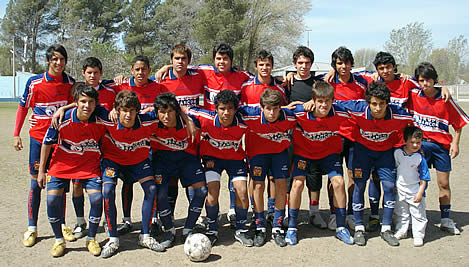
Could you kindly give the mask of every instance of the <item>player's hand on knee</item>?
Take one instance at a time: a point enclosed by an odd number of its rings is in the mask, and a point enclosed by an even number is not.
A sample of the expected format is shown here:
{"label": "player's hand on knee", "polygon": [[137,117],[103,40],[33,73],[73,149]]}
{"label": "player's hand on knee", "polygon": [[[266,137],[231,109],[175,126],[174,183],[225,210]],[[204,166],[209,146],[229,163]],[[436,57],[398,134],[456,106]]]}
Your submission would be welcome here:
{"label": "player's hand on knee", "polygon": [[23,146],[21,137],[17,136],[14,136],[13,139],[13,145],[16,151],[19,151],[23,149]]}

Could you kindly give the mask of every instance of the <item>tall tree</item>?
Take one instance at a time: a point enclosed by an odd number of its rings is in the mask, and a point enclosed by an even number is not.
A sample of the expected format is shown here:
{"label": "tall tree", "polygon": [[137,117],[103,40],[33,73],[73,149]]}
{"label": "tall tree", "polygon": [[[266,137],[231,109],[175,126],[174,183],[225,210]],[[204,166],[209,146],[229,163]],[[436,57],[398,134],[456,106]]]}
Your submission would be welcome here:
{"label": "tall tree", "polygon": [[462,35],[454,38],[449,41],[447,47],[445,48],[434,49],[429,57],[429,61],[434,65],[438,72],[439,80],[443,81],[443,80],[450,84],[458,83],[459,79],[463,79],[463,74],[465,71],[468,58],[468,42],[466,38]]}
{"label": "tall tree", "polygon": [[354,56],[354,63],[355,61],[354,67],[365,67],[366,71],[371,71],[375,69],[374,64],[373,66],[373,61],[378,51],[374,49],[364,48],[355,51]]}

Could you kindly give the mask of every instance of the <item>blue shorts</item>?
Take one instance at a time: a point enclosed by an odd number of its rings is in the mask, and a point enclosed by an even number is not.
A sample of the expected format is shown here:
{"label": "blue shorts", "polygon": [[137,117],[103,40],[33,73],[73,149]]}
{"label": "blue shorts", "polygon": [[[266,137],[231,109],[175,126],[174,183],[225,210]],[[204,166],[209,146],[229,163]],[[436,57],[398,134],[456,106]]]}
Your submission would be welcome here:
{"label": "blue shorts", "polygon": [[229,177],[229,180],[234,181],[242,180],[247,181],[247,166],[244,160],[235,160],[221,159],[213,157],[208,156],[204,156],[202,159],[207,183],[215,181],[220,181],[222,171],[225,169]]}
{"label": "blue shorts", "polygon": [[329,179],[336,176],[343,176],[342,160],[339,154],[331,154],[321,159],[309,159],[298,155],[294,155],[293,162],[293,168],[292,172],[294,177],[301,176],[307,176],[307,171],[312,164],[315,165],[315,164],[319,165],[322,173],[327,174]]}
{"label": "blue shorts", "polygon": [[249,167],[251,176],[253,180],[258,181],[264,181],[266,176],[267,175],[272,176],[276,179],[287,179],[289,174],[288,169],[288,152],[289,151],[285,150],[279,153],[262,154],[256,155],[249,159]]}
{"label": "blue shorts", "polygon": [[84,189],[89,190],[97,190],[101,191],[102,189],[102,183],[103,181],[101,177],[94,177],[96,178],[82,179],[74,179],[71,181],[75,184],[81,184]]}
{"label": "blue shorts", "polygon": [[[40,162],[40,155],[41,151],[42,143],[31,137],[30,136],[30,140],[29,161],[29,171],[31,175],[37,175],[38,173]],[[46,167],[45,171],[47,172],[54,149],[52,145],[51,151],[48,159],[46,163]]]}
{"label": "blue shorts", "polygon": [[47,190],[55,190],[64,189],[64,192],[67,193],[69,192],[70,184],[71,179],[67,179],[59,178],[52,176],[48,176],[46,177],[47,181]]}
{"label": "blue shorts", "polygon": [[184,151],[170,151],[160,150],[158,153],[154,153],[152,163],[155,175],[156,184],[168,184],[171,177],[176,176],[180,178],[181,183],[185,188],[199,182],[205,182],[205,174],[199,159],[196,156]]}
{"label": "blue shorts", "polygon": [[343,138],[342,136],[343,144],[343,148],[340,155],[342,157],[340,158],[345,158],[346,165],[347,169],[351,170],[352,168],[353,154],[353,150],[354,142],[346,138]]}
{"label": "blue shorts", "polygon": [[449,150],[444,147],[440,144],[435,142],[431,142],[423,139],[422,145],[422,149],[429,169],[433,167],[437,170],[443,172],[449,172],[452,170],[451,165],[451,158],[449,154]]}
{"label": "blue shorts", "polygon": [[118,177],[122,179],[126,183],[139,181],[141,179],[149,176],[153,177],[153,171],[150,160],[146,159],[141,162],[137,164],[131,165],[122,165],[118,164],[111,160],[105,158],[101,160],[101,169],[103,178],[103,182],[117,182]]}
{"label": "blue shorts", "polygon": [[393,153],[394,149],[392,148],[388,150],[382,151],[375,151],[370,149],[359,143],[355,143],[353,151],[353,156],[352,167],[353,175],[354,179],[363,179],[365,182],[370,176],[371,171],[373,168],[377,171],[380,180],[385,180],[390,182],[395,183],[395,162]]}

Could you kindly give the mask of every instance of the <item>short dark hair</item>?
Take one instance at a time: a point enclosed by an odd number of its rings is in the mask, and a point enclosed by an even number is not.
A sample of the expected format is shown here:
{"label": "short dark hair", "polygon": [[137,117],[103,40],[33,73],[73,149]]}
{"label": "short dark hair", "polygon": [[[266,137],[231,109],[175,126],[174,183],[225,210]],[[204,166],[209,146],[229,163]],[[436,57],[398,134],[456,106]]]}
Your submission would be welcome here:
{"label": "short dark hair", "polygon": [[59,53],[64,57],[65,61],[65,63],[67,63],[68,57],[66,50],[62,45],[58,44],[54,44],[50,46],[49,46],[46,51],[46,59],[49,63],[50,62],[54,54],[54,52],[58,52]]}
{"label": "short dark hair", "polygon": [[232,62],[233,62],[233,58],[234,54],[232,47],[227,43],[223,41],[217,43],[216,44],[213,49],[213,58],[214,60],[217,53],[222,54],[227,54]]}
{"label": "short dark hair", "polygon": [[100,60],[98,58],[94,57],[89,57],[84,60],[82,68],[83,71],[86,71],[87,67],[89,67],[93,68],[98,67],[101,72],[102,72],[102,64]]}
{"label": "short dark hair", "polygon": [[172,59],[175,53],[179,53],[183,54],[185,53],[188,59],[189,64],[191,62],[192,52],[190,48],[186,45],[183,43],[178,43],[180,44],[176,44],[172,49],[170,55],[172,61]]}
{"label": "short dark hair", "polygon": [[258,52],[256,58],[254,62],[257,67],[257,61],[260,59],[269,59],[271,61],[272,67],[274,64],[274,60],[273,55],[269,52],[263,49]]}
{"label": "short dark hair", "polygon": [[93,98],[97,101],[95,102],[98,103],[98,98],[99,94],[96,89],[92,86],[88,85],[84,83],[78,83],[74,91],[74,102],[77,102],[80,96],[85,96]]}
{"label": "short dark hair", "polygon": [[412,126],[408,125],[404,128],[403,133],[404,137],[404,141],[406,141],[410,138],[414,138],[423,139],[423,131],[419,128],[415,126]]}
{"label": "short dark hair", "polygon": [[150,65],[148,57],[143,55],[139,55],[137,56],[133,59],[131,65],[132,63],[132,68],[136,62],[140,61],[144,62],[149,69],[150,67]]}
{"label": "short dark hair", "polygon": [[345,63],[350,62],[353,68],[354,64],[354,59],[352,54],[350,50],[343,46],[342,46],[338,48],[332,53],[332,56],[331,65],[334,70],[336,70],[336,67],[337,59],[339,59],[345,62]]}
{"label": "short dark hair", "polygon": [[168,92],[166,92],[156,97],[155,101],[154,102],[154,107],[156,111],[156,112],[160,109],[167,109],[169,106],[179,114],[181,111],[180,105],[179,104],[174,93]]}
{"label": "short dark hair", "polygon": [[262,93],[260,97],[260,103],[261,107],[270,106],[281,106],[282,102],[282,96],[280,92],[279,91],[268,88],[262,92]]}
{"label": "short dark hair", "polygon": [[114,102],[114,107],[118,112],[121,107],[131,108],[135,108],[139,112],[141,108],[141,104],[138,98],[138,96],[135,92],[127,90],[123,90],[117,94],[116,98]]}
{"label": "short dark hair", "polygon": [[236,110],[238,108],[239,100],[238,96],[232,91],[227,89],[224,90],[220,91],[216,96],[214,101],[215,103],[215,107],[217,110],[219,103],[227,104],[232,103],[234,103],[233,104]]}
{"label": "short dark hair", "polygon": [[373,82],[369,84],[365,93],[365,98],[367,103],[371,103],[371,97],[376,97],[380,99],[385,100],[387,104],[390,103],[390,98],[391,96],[389,88],[384,83],[377,81],[378,82]]}
{"label": "short dark hair", "polygon": [[391,63],[392,65],[396,67],[396,63],[394,58],[390,53],[381,51],[382,52],[378,52],[373,62],[374,66],[376,67],[380,64],[387,64]]}
{"label": "short dark hair", "polygon": [[432,64],[428,62],[422,62],[416,67],[414,75],[417,80],[419,79],[419,75],[420,76],[427,79],[433,79],[435,84],[438,83],[438,75],[436,70]]}
{"label": "short dark hair", "polygon": [[334,88],[328,83],[324,81],[320,80],[314,83],[312,87],[312,98],[315,99],[321,97],[325,97],[329,98],[334,99]]}
{"label": "short dark hair", "polygon": [[303,56],[311,59],[311,63],[315,62],[314,61],[314,54],[312,51],[312,50],[305,46],[298,46],[293,55],[293,63],[297,64],[296,63],[297,61],[300,56]]}

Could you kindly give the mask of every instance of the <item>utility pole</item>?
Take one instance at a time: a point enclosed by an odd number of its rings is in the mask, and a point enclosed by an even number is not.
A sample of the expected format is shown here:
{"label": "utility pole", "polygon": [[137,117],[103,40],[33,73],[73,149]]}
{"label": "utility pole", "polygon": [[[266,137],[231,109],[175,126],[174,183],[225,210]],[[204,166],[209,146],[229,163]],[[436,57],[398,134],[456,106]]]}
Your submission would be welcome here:
{"label": "utility pole", "polygon": [[25,36],[24,39],[24,47],[22,59],[22,72],[25,72],[26,58],[27,48],[27,44],[28,36]]}
{"label": "utility pole", "polygon": [[304,30],[307,32],[307,47],[310,48],[309,36],[309,32],[313,31],[309,29]]}
{"label": "utility pole", "polygon": [[16,79],[15,62],[15,46],[14,37],[13,39],[13,49],[9,51],[12,53],[12,67],[13,85],[13,95],[16,100]]}

